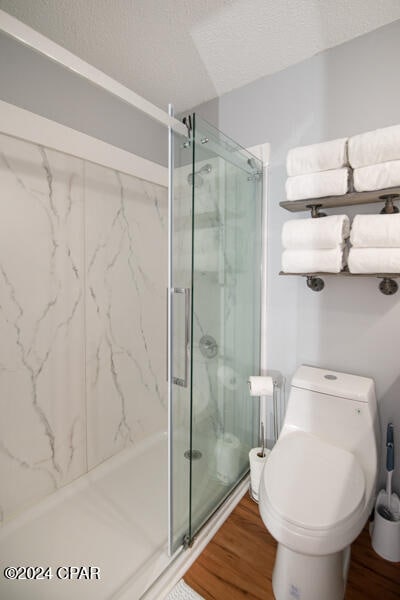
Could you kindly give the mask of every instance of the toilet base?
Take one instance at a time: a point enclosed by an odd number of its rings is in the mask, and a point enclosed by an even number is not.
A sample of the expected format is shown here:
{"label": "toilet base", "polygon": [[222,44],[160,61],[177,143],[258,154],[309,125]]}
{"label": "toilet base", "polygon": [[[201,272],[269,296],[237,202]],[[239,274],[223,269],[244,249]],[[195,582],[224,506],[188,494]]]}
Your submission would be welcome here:
{"label": "toilet base", "polygon": [[346,586],[350,557],[350,546],[339,552],[330,555],[316,556],[301,554],[293,551],[279,543],[277,552],[272,580],[272,584],[274,595],[277,600],[343,600]]}

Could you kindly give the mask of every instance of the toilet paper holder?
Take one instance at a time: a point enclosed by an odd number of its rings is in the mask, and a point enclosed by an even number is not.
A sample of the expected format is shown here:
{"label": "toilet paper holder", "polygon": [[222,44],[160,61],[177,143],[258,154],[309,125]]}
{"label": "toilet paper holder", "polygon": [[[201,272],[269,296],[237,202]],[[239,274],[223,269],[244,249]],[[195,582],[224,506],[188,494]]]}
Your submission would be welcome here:
{"label": "toilet paper holder", "polygon": [[[282,389],[283,379],[281,373],[277,371],[272,371],[270,375],[249,377],[248,382],[250,395],[253,396],[263,397],[264,396],[272,398],[273,404],[273,433],[275,442],[277,441],[279,433],[279,424],[280,420],[278,416],[278,397],[277,399],[278,390]],[[261,435],[263,443],[265,443],[264,430],[264,424],[262,419],[260,425],[262,429]]]}

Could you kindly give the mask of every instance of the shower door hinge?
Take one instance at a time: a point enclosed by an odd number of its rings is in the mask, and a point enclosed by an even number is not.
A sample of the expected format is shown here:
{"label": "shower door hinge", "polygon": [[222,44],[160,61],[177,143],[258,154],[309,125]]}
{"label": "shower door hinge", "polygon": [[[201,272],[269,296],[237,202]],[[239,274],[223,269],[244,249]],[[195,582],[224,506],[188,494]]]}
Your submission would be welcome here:
{"label": "shower door hinge", "polygon": [[183,124],[186,126],[187,130],[187,141],[184,142],[183,147],[185,148],[190,147],[192,139],[192,134],[193,128],[192,121],[192,117],[193,116],[189,115],[182,119]]}
{"label": "shower door hinge", "polygon": [[186,127],[188,131],[188,136],[189,138],[192,131],[192,119],[191,115],[187,115],[189,116],[183,117],[182,121],[183,123]]}

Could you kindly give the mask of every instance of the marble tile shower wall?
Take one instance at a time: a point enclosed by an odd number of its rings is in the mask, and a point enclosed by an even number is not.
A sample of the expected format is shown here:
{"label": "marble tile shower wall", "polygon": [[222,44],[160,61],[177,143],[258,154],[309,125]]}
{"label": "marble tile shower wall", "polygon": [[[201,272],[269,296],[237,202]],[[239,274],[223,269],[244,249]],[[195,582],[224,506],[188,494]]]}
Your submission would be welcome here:
{"label": "marble tile shower wall", "polygon": [[8,520],[26,508],[80,476],[106,459],[152,434],[166,429],[165,336],[165,312],[167,221],[167,192],[165,188],[38,146],[0,134],[0,416],[0,521]]}
{"label": "marble tile shower wall", "polygon": [[86,309],[87,321],[87,384],[88,434],[88,463],[91,468],[108,457],[152,432],[166,430],[167,393],[166,382],[166,337],[167,237],[167,190],[150,183],[91,164],[86,166],[85,188],[87,279]]}

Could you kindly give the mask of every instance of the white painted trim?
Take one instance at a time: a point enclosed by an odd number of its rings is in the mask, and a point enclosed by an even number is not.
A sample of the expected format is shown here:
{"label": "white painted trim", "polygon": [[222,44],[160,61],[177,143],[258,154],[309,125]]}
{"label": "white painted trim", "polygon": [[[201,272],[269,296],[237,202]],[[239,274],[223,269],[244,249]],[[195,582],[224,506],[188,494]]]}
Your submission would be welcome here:
{"label": "white painted trim", "polygon": [[128,88],[67,50],[4,11],[0,9],[0,29],[10,36],[70,70],[92,83],[102,88],[130,105],[143,112],[166,127],[171,126],[176,132],[186,136],[187,132],[186,127],[179,121],[171,117],[164,111]]}
{"label": "white painted trim", "polygon": [[[191,549],[180,552],[165,571],[141,598],[141,600],[161,600],[165,598],[171,590],[178,582],[202,552],[240,501],[248,491],[250,478],[248,475],[237,487],[195,538],[195,542]],[[129,595],[129,589],[126,594],[117,600],[132,600],[132,595]]]}
{"label": "white painted trim", "polygon": [[[247,149],[263,162],[263,196],[262,219],[262,254],[261,277],[261,326],[260,355],[260,375],[267,375],[267,274],[267,268],[268,252],[267,254],[268,241],[267,237],[268,233],[268,212],[267,208],[268,192],[268,167],[270,155],[270,143],[264,143]],[[265,437],[267,437],[267,422],[268,420],[267,397],[260,397],[260,419],[264,424]]]}
{"label": "white painted trim", "polygon": [[168,186],[168,168],[90,136],[8,103],[0,100],[0,132],[74,156],[163,186]]}
{"label": "white painted trim", "polygon": [[[263,192],[262,237],[262,255],[261,278],[261,321],[260,370],[260,375],[267,375],[268,366],[267,356],[268,336],[267,324],[268,320],[267,305],[268,260],[268,206],[267,202],[268,198],[268,164],[265,164],[263,170]],[[268,407],[267,398],[264,396],[260,398],[260,415],[264,422],[265,442],[267,437],[268,417]]]}

